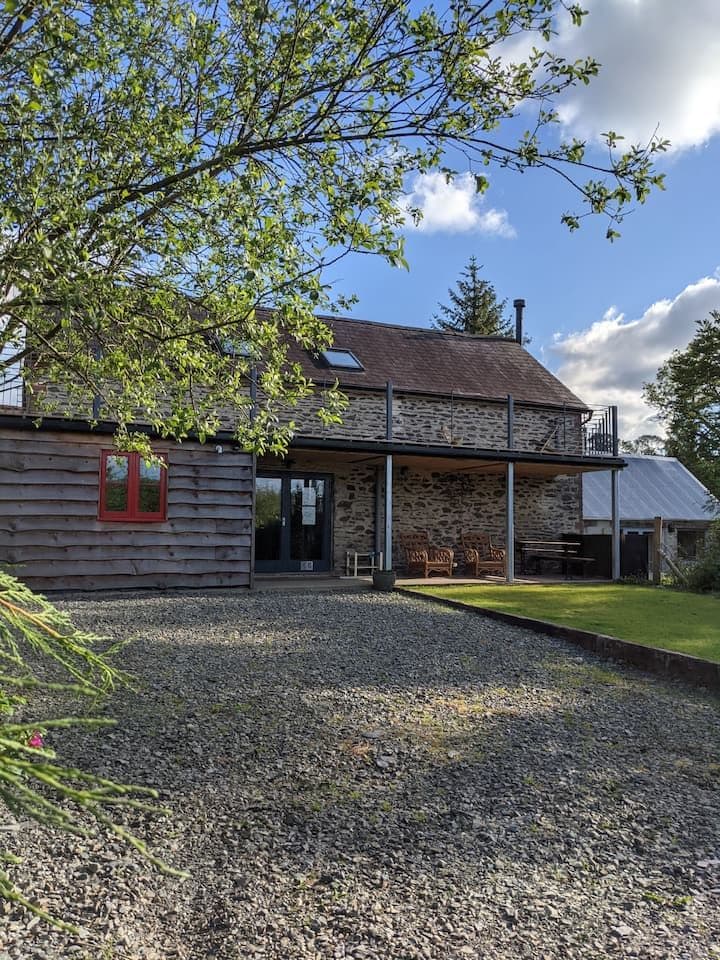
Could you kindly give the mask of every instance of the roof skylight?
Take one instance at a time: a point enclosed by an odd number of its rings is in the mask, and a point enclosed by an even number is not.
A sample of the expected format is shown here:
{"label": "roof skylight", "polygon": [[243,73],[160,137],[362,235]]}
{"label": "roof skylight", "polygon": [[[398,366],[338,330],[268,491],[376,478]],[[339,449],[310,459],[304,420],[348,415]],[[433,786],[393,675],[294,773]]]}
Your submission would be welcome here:
{"label": "roof skylight", "polygon": [[322,356],[328,366],[338,368],[353,370],[364,370],[363,366],[357,358],[351,351],[343,349],[329,349],[322,352]]}

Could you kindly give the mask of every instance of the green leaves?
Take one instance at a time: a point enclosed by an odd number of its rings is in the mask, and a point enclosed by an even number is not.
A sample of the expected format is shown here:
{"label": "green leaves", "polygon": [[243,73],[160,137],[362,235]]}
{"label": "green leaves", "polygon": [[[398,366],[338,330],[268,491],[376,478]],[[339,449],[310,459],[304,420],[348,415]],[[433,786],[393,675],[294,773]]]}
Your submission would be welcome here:
{"label": "green leaves", "polygon": [[712,311],[708,317],[698,321],[696,333],[684,351],[677,351],[661,366],[653,383],[645,385],[644,394],[647,401],[658,409],[667,430],[666,447],[668,455],[677,456],[720,500],[720,312]]}
{"label": "green leaves", "polygon": [[[48,718],[32,716],[32,693],[38,689],[60,691],[95,698],[130,680],[108,660],[119,646],[75,628],[69,618],[8,574],[0,570],[0,716],[0,800],[17,819],[30,817],[43,825],[83,836],[92,835],[92,819],[101,830],[110,832],[123,839],[164,872],[184,876],[152,854],[143,840],[129,832],[104,811],[123,807],[157,813],[167,812],[153,803],[158,794],[152,789],[119,783],[55,762],[55,752],[36,735],[66,728],[97,728],[113,725],[107,718],[73,717]],[[22,905],[30,912],[60,928],[70,930],[68,925],[53,917],[15,888],[8,872],[0,868],[0,897]],[[37,672],[51,665],[61,670],[67,681],[53,680]],[[25,706],[23,723],[13,723],[9,720],[19,705]],[[0,861],[12,865],[19,862],[17,858],[0,852]]]}
{"label": "green leaves", "polygon": [[[567,62],[544,43],[519,64],[499,55],[502,41],[524,32],[552,40],[558,14],[580,25],[584,10],[563,0],[509,0],[493,5],[465,0],[444,10],[370,0],[290,0],[150,0],[80,0],[72,4],[51,0],[27,7],[22,29],[14,30],[21,8],[11,2],[0,6],[0,37],[9,38],[2,59],[9,96],[0,101],[0,225],[7,240],[0,251],[0,287],[14,292],[3,306],[35,356],[34,414],[66,409],[87,417],[102,399],[100,417],[117,421],[124,437],[142,420],[166,436],[209,435],[220,426],[234,428],[241,445],[260,450],[288,440],[286,398],[300,401],[314,392],[287,361],[291,343],[319,344],[328,334],[312,313],[336,308],[322,272],[345,253],[358,251],[383,257],[391,266],[406,267],[401,235],[405,216],[400,204],[408,175],[442,169],[452,178],[458,156],[483,193],[490,180],[474,170],[490,165],[560,174],[574,187],[581,208],[562,217],[571,230],[598,213],[611,241],[626,211],[663,184],[652,164],[663,142],[620,152],[621,135],[608,131],[609,160],[582,183],[589,147],[580,141],[558,142],[555,103],[565,89],[589,82],[599,69],[592,59]],[[252,344],[261,379],[256,417],[249,419],[249,363],[217,354],[217,335]],[[538,113],[518,141],[513,120],[520,108]]]}

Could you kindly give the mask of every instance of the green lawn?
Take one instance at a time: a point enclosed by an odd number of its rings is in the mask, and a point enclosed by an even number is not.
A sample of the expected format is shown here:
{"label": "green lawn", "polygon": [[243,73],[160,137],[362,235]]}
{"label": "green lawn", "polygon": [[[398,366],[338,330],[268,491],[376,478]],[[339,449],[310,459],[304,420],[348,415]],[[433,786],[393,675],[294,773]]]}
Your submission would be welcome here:
{"label": "green lawn", "polygon": [[720,662],[720,598],[689,593],[662,588],[615,584],[583,585],[577,582],[565,585],[523,585],[479,584],[451,586],[424,586],[415,588],[432,595],[610,635],[642,644],[670,649]]}

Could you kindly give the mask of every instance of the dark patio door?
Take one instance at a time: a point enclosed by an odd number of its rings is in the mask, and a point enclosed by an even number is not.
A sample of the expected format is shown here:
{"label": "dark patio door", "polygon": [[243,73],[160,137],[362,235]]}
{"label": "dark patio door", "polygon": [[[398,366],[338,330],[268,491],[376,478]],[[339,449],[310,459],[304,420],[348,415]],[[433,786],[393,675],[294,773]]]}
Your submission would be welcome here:
{"label": "dark patio door", "polygon": [[259,473],[256,479],[255,502],[255,572],[321,572],[330,570],[330,477],[326,475],[303,473]]}

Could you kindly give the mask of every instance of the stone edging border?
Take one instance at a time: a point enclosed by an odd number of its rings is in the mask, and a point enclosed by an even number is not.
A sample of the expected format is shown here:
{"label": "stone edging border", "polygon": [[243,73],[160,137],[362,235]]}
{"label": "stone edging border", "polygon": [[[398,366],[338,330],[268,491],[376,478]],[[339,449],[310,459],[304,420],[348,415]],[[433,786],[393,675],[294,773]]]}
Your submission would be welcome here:
{"label": "stone edging border", "polygon": [[671,678],[679,679],[720,692],[720,663],[665,649],[647,646],[615,637],[556,624],[550,622],[508,613],[418,591],[405,587],[395,587],[395,592],[486,617],[568,641],[601,656]]}

